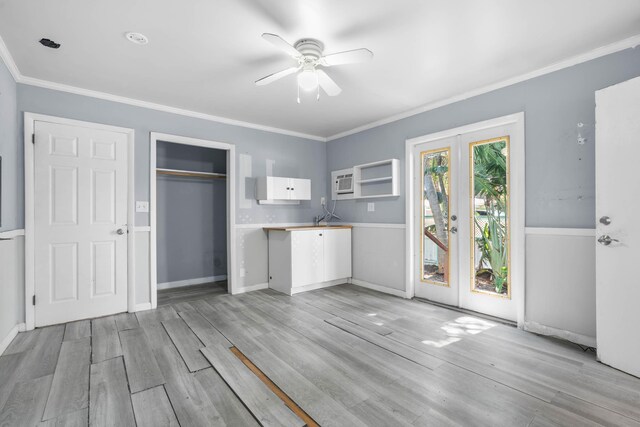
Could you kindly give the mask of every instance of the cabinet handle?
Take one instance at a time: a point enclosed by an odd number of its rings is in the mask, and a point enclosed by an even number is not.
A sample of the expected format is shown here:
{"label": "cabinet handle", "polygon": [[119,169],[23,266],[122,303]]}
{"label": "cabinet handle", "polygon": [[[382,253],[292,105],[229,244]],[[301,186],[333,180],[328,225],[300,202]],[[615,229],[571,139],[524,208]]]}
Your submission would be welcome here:
{"label": "cabinet handle", "polygon": [[292,188],[291,186],[291,190],[294,190],[293,186]]}
{"label": "cabinet handle", "polygon": [[319,233],[319,236],[323,236],[323,234],[321,233]]}
{"label": "cabinet handle", "polygon": [[288,190],[290,190],[290,187],[285,188]]}

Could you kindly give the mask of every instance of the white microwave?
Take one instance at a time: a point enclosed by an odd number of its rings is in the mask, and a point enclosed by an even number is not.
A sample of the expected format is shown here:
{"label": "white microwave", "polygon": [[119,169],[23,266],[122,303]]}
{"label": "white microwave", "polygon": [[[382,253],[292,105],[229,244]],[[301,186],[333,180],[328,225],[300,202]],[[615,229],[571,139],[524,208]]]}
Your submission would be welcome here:
{"label": "white microwave", "polygon": [[353,189],[353,176],[352,172],[347,174],[343,174],[336,177],[335,184],[336,194],[352,194],[354,190]]}

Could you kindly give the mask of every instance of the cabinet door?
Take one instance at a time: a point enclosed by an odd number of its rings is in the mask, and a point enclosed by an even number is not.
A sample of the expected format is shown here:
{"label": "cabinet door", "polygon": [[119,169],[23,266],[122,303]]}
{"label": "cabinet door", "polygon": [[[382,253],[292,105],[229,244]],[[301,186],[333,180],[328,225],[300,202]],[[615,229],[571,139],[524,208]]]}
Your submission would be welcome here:
{"label": "cabinet door", "polygon": [[352,277],[351,229],[329,229],[324,231],[324,281],[328,281]]}
{"label": "cabinet door", "polygon": [[268,177],[268,180],[270,180],[270,189],[271,191],[269,199],[274,200],[286,200],[290,199],[290,179],[285,177]]}
{"label": "cabinet door", "polygon": [[311,180],[307,179],[290,178],[289,182],[291,190],[291,200],[311,200]]}
{"label": "cabinet door", "polygon": [[315,283],[319,283],[323,281],[324,273],[324,266],[323,235],[325,230],[304,230],[300,231],[291,231],[292,246],[291,251],[292,287],[304,286]]}

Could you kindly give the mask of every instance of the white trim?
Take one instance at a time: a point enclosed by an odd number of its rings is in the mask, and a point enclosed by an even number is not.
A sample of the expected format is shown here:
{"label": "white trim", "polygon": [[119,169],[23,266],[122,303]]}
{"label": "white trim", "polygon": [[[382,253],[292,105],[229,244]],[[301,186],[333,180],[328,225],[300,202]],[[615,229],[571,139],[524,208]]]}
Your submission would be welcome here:
{"label": "white trim", "polygon": [[151,231],[151,227],[149,226],[136,226],[133,228],[134,232],[149,232]]}
{"label": "white trim", "polygon": [[25,235],[25,230],[23,229],[16,229],[12,230],[4,231],[0,232],[0,239],[12,239],[16,237],[23,236]]}
{"label": "white trim", "polygon": [[[413,149],[416,145],[483,130],[508,125],[515,125],[516,129],[512,138],[511,159],[514,163],[512,169],[516,175],[511,177],[512,192],[511,201],[515,206],[514,212],[511,216],[512,231],[511,238],[511,260],[512,282],[522,284],[522,297],[518,300],[517,317],[518,328],[523,328],[525,321],[525,300],[526,296],[525,283],[525,183],[525,116],[524,112],[513,114],[405,140],[405,184],[406,198],[405,202],[406,240],[405,248],[406,276],[407,285],[406,290],[407,297],[412,298],[415,294],[413,257],[414,249],[414,230],[416,226],[413,219],[414,190],[413,169],[414,158]],[[516,141],[521,145],[517,147],[513,145]]]}
{"label": "white trim", "polygon": [[339,279],[330,281],[326,281],[297,287],[292,287],[290,295],[294,295],[300,293],[314,290],[326,288],[348,283],[349,278],[345,278],[343,279]]}
{"label": "white trim", "polygon": [[135,306],[135,310],[136,312],[140,311],[144,311],[152,309],[151,304],[152,303],[140,303]]}
{"label": "white trim", "polygon": [[219,275],[217,276],[213,276],[197,278],[168,282],[160,283],[157,284],[157,289],[159,290],[176,288],[188,286],[197,285],[215,282],[222,281],[227,279],[227,275]]}
{"label": "white trim", "polygon": [[554,64],[489,85],[447,98],[418,107],[399,114],[394,115],[327,137],[326,140],[331,141],[409,117],[490,92],[528,80],[586,62],[597,58],[640,45],[640,34],[600,47],[579,55],[574,56]]}
{"label": "white trim", "polygon": [[19,332],[23,332],[27,329],[25,323],[20,323],[15,325],[2,340],[0,343],[0,357],[8,347]]}
{"label": "white trim", "polygon": [[526,227],[525,230],[526,235],[549,235],[572,236],[576,236],[595,237],[596,233],[596,229],[569,228],[554,228],[532,227]]}
{"label": "white trim", "polygon": [[0,37],[0,58],[1,58],[11,74],[14,80],[17,82],[22,78],[22,76],[17,66],[2,37]]}
{"label": "white trim", "polygon": [[349,281],[350,284],[366,288],[380,292],[400,297],[404,298],[408,298],[406,291],[396,289],[384,286],[378,285],[365,281],[357,279],[351,278]]}
{"label": "white trim", "polygon": [[267,289],[268,287],[268,283],[258,283],[260,284],[249,285],[236,289],[234,295],[250,292],[258,290]]}
{"label": "white trim", "polygon": [[150,223],[150,249],[149,253],[150,267],[150,282],[151,308],[157,308],[157,291],[158,287],[157,278],[157,231],[156,188],[156,148],[159,141],[223,150],[227,151],[227,201],[227,279],[228,283],[227,288],[230,294],[238,293],[237,285],[235,280],[236,274],[236,225],[235,221],[236,199],[236,160],[234,144],[161,133],[150,132],[150,155],[149,159],[150,171],[150,207],[149,211]]}
{"label": "white trim", "polygon": [[[135,221],[134,140],[134,133],[133,129],[75,120],[39,114],[24,112],[24,137],[25,191],[25,312],[26,330],[32,330],[35,326],[35,306],[31,305],[32,297],[35,293],[35,253],[34,249],[35,241],[35,206],[34,202],[35,186],[34,177],[35,169],[34,165],[35,157],[34,149],[31,139],[35,131],[35,122],[39,121],[123,133],[127,135],[128,153],[127,199],[128,203],[127,214],[128,228],[132,229]],[[135,298],[135,233],[127,233],[127,308],[130,313],[136,311]]]}
{"label": "white trim", "polygon": [[395,223],[343,223],[346,225],[351,225],[352,227],[363,228],[377,228],[398,229],[405,229],[407,224]]}
{"label": "white trim", "polygon": [[541,335],[558,337],[571,342],[591,347],[596,347],[596,338],[576,333],[547,326],[535,322],[527,321],[524,324],[524,330],[530,332]]}

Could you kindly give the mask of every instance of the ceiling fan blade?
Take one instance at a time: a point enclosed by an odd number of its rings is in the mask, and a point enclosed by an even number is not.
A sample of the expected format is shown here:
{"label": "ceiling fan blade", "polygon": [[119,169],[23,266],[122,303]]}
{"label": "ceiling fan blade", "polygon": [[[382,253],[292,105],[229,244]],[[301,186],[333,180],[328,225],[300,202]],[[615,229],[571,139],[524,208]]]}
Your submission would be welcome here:
{"label": "ceiling fan blade", "polygon": [[265,40],[271,43],[271,44],[295,58],[301,57],[301,53],[294,47],[279,36],[274,34],[268,33],[263,33],[262,36]]}
{"label": "ceiling fan blade", "polygon": [[342,90],[335,82],[335,81],[328,76],[323,70],[315,69],[318,77],[318,81],[321,88],[330,96],[335,96],[340,94]]}
{"label": "ceiling fan blade", "polygon": [[338,65],[360,63],[368,61],[373,58],[373,53],[369,50],[365,48],[362,48],[353,50],[341,52],[324,56],[321,60],[321,63],[326,66],[333,66]]}
{"label": "ceiling fan blade", "polygon": [[255,84],[259,86],[266,85],[287,76],[294,73],[299,70],[299,67],[292,67],[287,69],[271,74],[260,79],[255,81]]}

